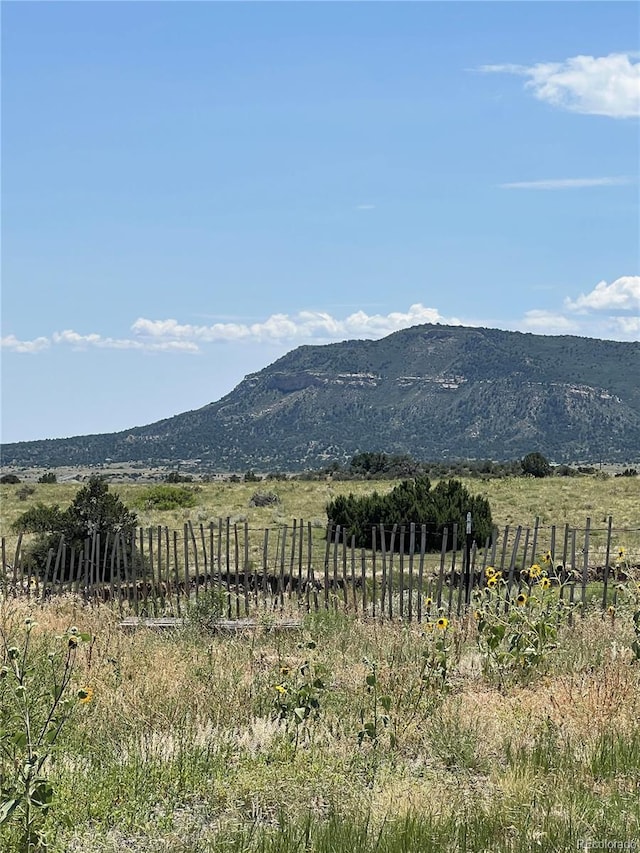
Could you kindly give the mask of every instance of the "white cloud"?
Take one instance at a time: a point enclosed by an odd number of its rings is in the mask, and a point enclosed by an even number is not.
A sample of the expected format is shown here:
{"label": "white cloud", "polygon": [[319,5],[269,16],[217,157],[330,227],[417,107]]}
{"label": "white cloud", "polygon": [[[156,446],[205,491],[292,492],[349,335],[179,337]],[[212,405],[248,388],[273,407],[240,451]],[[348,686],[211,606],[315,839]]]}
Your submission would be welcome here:
{"label": "white cloud", "polygon": [[640,62],[632,60],[632,55],[628,53],[614,53],[599,57],[581,55],[569,58],[562,62],[539,63],[531,66],[509,64],[480,66],[483,72],[516,74],[527,78],[526,87],[531,90],[537,99],[574,112],[618,118],[626,118],[640,115]]}
{"label": "white cloud", "polygon": [[640,316],[634,317],[619,317],[613,318],[615,323],[615,324],[623,335],[636,338],[640,337]]}
{"label": "white cloud", "polygon": [[605,339],[624,340],[637,340],[640,334],[640,276],[623,276],[610,283],[601,280],[588,294],[582,294],[576,299],[564,298],[564,311],[557,312],[541,309],[536,309],[528,311],[518,326],[529,331],[550,334],[574,334]]}
{"label": "white cloud", "polygon": [[53,332],[50,338],[42,337],[32,341],[19,341],[12,335],[2,339],[2,347],[19,352],[36,352],[52,345],[70,347],[75,350],[104,349],[147,351],[168,351],[198,353],[203,344],[221,342],[271,343],[296,345],[303,342],[326,342],[355,338],[379,338],[403,328],[424,323],[440,323],[460,325],[459,319],[442,317],[438,310],[415,303],[405,312],[392,312],[388,314],[369,314],[362,310],[353,313],[341,320],[327,312],[304,310],[295,314],[275,313],[259,323],[220,322],[209,325],[180,324],[176,319],[153,320],[139,317],[131,326],[133,338],[119,338],[105,337],[97,333],[82,334],[70,329]]}
{"label": "white cloud", "polygon": [[556,334],[568,334],[578,332],[578,327],[575,322],[562,315],[552,311],[540,309],[534,309],[527,312],[522,322],[523,327],[529,331],[533,331],[537,333]]}
{"label": "white cloud", "polygon": [[134,350],[158,351],[175,350],[189,352],[198,352],[198,347],[195,343],[180,341],[169,341],[146,343],[142,341],[129,339],[115,339],[94,333],[82,335],[72,330],[65,330],[61,332],[54,332],[52,336],[53,344],[66,344],[78,349],[85,349],[92,347],[103,349]]}
{"label": "white cloud", "polygon": [[604,281],[599,282],[589,294],[582,294],[575,300],[565,299],[565,305],[569,310],[578,312],[593,311],[630,311],[635,312],[636,316],[640,314],[640,276],[623,276],[608,284]]}
{"label": "white cloud", "polygon": [[[140,352],[199,353],[206,344],[221,343],[274,344],[294,347],[302,343],[324,343],[349,339],[378,339],[401,329],[421,324],[474,325],[487,326],[486,317],[473,322],[443,316],[438,309],[415,303],[406,311],[372,314],[360,309],[342,318],[336,317],[329,312],[305,310],[292,314],[276,313],[259,322],[219,322],[209,325],[183,324],[172,318],[157,320],[138,318],[131,326],[132,338],[105,337],[98,333],[83,334],[68,329],[29,341],[20,341],[13,335],[2,338],[1,347],[21,353],[37,353],[51,346],[68,347],[79,352],[94,349],[129,350]],[[541,309],[531,309],[512,328],[546,334],[580,334],[595,337],[636,338],[640,324],[640,276],[624,276],[609,285],[602,281],[588,295],[581,295],[574,301],[566,299],[564,312]],[[605,316],[606,311],[633,312],[633,316]],[[494,321],[497,327],[506,327],[499,321]]]}
{"label": "white cloud", "polygon": [[140,318],[135,321],[132,327],[134,334],[141,337],[199,341],[197,342],[238,341],[292,343],[308,340],[330,341],[353,337],[381,337],[399,329],[422,323],[441,323],[460,324],[455,318],[445,319],[436,308],[428,308],[419,303],[410,306],[407,312],[392,312],[386,315],[370,315],[363,311],[358,311],[341,320],[326,312],[302,311],[292,315],[275,313],[262,322],[248,324],[236,323],[218,323],[208,326],[197,326],[178,323],[175,319],[155,320]]}
{"label": "white cloud", "polygon": [[628,184],[635,182],[635,178],[625,177],[602,177],[600,178],[578,178],[548,179],[529,181],[514,182],[501,184],[499,188],[508,189],[524,189],[547,190],[572,189],[607,186],[616,186]]}
{"label": "white cloud", "polygon": [[28,341],[22,341],[18,339],[13,335],[8,335],[0,339],[0,346],[5,349],[16,352],[23,353],[37,353],[49,347],[50,343],[49,339],[45,337],[41,337]]}

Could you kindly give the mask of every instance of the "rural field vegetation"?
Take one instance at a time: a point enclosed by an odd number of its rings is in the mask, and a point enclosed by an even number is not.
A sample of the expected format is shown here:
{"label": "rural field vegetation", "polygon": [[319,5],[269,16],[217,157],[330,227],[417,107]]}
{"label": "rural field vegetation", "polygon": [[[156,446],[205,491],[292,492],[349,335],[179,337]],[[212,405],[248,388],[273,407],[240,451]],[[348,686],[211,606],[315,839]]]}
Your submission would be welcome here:
{"label": "rural field vegetation", "polygon": [[[374,491],[385,497],[397,488],[400,480],[254,480],[250,481],[204,483],[112,483],[109,488],[109,501],[120,499],[123,511],[130,507],[140,528],[163,527],[176,531],[181,540],[184,525],[189,523],[200,537],[198,530],[227,517],[243,533],[246,525],[249,544],[249,566],[263,565],[263,528],[272,528],[272,551],[282,526],[301,520],[310,525],[314,562],[324,560],[327,506],[343,496],[371,496]],[[503,533],[508,525],[512,531],[519,525],[531,529],[537,518],[541,528],[538,543],[540,551],[552,546],[552,525],[556,526],[556,553],[561,559],[565,525],[577,528],[574,558],[580,566],[579,550],[586,519],[590,517],[589,563],[592,568],[604,566],[609,536],[607,529],[609,515],[613,521],[610,558],[620,546],[626,548],[627,562],[640,564],[640,525],[637,518],[640,501],[640,478],[585,475],[576,477],[505,477],[492,479],[460,478],[470,495],[489,505],[494,525]],[[64,510],[79,499],[82,507],[88,499],[84,483],[1,484],[0,490],[1,505],[0,532],[4,540],[5,558],[10,565],[14,563],[20,517],[32,517],[28,529],[34,530],[33,519],[45,519],[54,506]],[[37,534],[27,532],[22,541],[23,554],[36,547],[41,554],[56,546],[53,535],[45,545],[36,545]],[[425,556],[425,570],[434,577],[439,570],[438,548]],[[179,548],[178,570],[182,572],[182,554]],[[482,550],[485,541],[482,533],[477,543]],[[601,594],[599,589],[589,590],[589,596]],[[483,551],[478,557],[481,564],[486,558]],[[271,561],[280,559],[272,554]]]}
{"label": "rural field vegetation", "polygon": [[[423,624],[365,620],[330,610],[304,616],[299,630],[276,631],[273,615],[243,634],[213,634],[203,629],[203,600],[180,627],[160,634],[144,628],[126,634],[115,610],[68,595],[41,602],[10,597],[0,601],[0,788],[0,850],[188,853],[295,853],[434,851],[567,851],[588,840],[640,841],[640,591],[635,581],[620,586],[615,606],[603,612],[567,608],[539,581],[504,613],[497,583],[478,593],[468,617],[448,619],[425,598]],[[196,505],[159,511],[145,502],[146,484],[113,487],[144,524],[178,524],[238,515],[257,527],[301,517],[324,522],[324,505],[338,494],[391,490],[395,482],[295,482],[204,484],[194,487]],[[489,498],[496,524],[566,523],[582,525],[587,514],[598,524],[613,514],[617,528],[638,528],[638,480],[582,477],[569,479],[468,481],[469,490]],[[16,486],[3,486],[3,530],[32,503],[69,504],[79,485],[39,484],[24,501],[15,496]],[[250,499],[262,488],[278,493],[279,503],[255,508]]]}
{"label": "rural field vegetation", "polygon": [[[228,517],[235,521],[246,521],[255,528],[287,523],[300,518],[320,528],[326,524],[326,505],[339,496],[369,494],[375,490],[382,494],[390,492],[401,480],[386,480],[376,481],[306,481],[302,480],[181,484],[179,488],[191,497],[167,509],[160,508],[158,485],[138,483],[117,483],[109,486],[137,515],[141,527],[160,525],[179,528],[188,520],[198,524]],[[640,501],[640,477],[610,477],[584,475],[577,477],[509,477],[486,480],[459,477],[471,494],[487,498],[491,508],[493,521],[497,526],[512,525],[532,526],[538,516],[542,525],[565,525],[583,527],[586,517],[591,517],[593,525],[600,526],[611,514],[616,528],[637,527]],[[9,546],[16,537],[11,527],[20,515],[37,504],[68,506],[83,484],[75,483],[32,484],[0,485],[0,535],[7,537]],[[272,493],[278,500],[263,506],[255,505],[252,500],[256,493]]]}
{"label": "rural field vegetation", "polygon": [[[136,850],[193,853],[213,851],[484,851],[570,850],[586,839],[640,839],[640,663],[636,644],[638,597],[631,594],[614,614],[579,616],[572,627],[562,622],[553,643],[543,644],[539,658],[503,657],[497,668],[474,618],[449,622],[435,613],[427,625],[365,622],[334,612],[306,616],[300,631],[277,632],[266,623],[244,636],[209,635],[190,625],[162,635],[145,629],[124,634],[113,612],[104,606],[85,607],[69,596],[42,605],[4,601],[0,610],[6,672],[0,684],[3,717],[1,734],[4,814],[26,786],[18,768],[29,767],[20,714],[44,719],[48,694],[44,688],[76,637],[68,719],[44,757],[30,813],[32,839],[53,852]],[[21,851],[27,817],[23,798],[0,827],[0,849]],[[26,630],[32,639],[20,685],[13,676],[14,657],[21,663]],[[527,616],[528,603],[522,606],[519,627]]]}

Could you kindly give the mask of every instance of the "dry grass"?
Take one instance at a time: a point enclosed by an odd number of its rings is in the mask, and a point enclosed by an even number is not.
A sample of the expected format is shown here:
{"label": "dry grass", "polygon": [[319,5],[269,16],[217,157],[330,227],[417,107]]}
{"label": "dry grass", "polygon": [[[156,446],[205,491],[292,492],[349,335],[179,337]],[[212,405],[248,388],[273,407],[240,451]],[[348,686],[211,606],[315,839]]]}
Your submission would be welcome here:
{"label": "dry grass", "polygon": [[[454,670],[451,691],[414,703],[423,638],[421,625],[363,622],[330,613],[308,618],[300,635],[280,634],[263,628],[242,637],[207,636],[192,629],[161,635],[144,629],[125,635],[108,607],[87,607],[68,596],[42,605],[21,601],[3,602],[0,617],[5,633],[17,633],[26,615],[37,618],[39,634],[52,643],[73,624],[96,637],[79,657],[78,683],[91,684],[96,694],[88,713],[79,716],[65,743],[65,753],[55,772],[59,790],[83,792],[70,807],[76,827],[75,842],[61,834],[60,850],[82,849],[98,832],[104,846],[83,848],[107,851],[111,813],[122,823],[121,850],[136,837],[133,849],[146,850],[135,830],[143,825],[150,844],[172,844],[179,833],[197,832],[200,841],[251,822],[273,827],[283,807],[291,819],[311,811],[319,820],[337,812],[344,815],[371,812],[381,822],[386,815],[430,814],[435,821],[457,820],[470,805],[489,816],[500,802],[495,821],[523,814],[541,795],[556,803],[560,822],[576,787],[587,796],[614,802],[637,786],[640,770],[627,756],[640,745],[640,669],[629,651],[631,633],[628,613],[610,623],[589,615],[563,634],[549,674],[523,686],[500,690],[482,678],[474,662],[473,625],[457,622],[452,629],[463,653]],[[298,643],[312,636],[318,644],[312,655],[330,669],[319,721],[310,728],[310,738],[295,753],[272,714],[272,703],[282,664],[297,669],[308,654]],[[384,733],[378,746],[356,744],[360,708],[370,711],[364,659],[377,660],[380,689],[391,696],[391,726],[399,738],[394,749]],[[621,767],[594,771],[603,739],[615,734],[612,757]]]}

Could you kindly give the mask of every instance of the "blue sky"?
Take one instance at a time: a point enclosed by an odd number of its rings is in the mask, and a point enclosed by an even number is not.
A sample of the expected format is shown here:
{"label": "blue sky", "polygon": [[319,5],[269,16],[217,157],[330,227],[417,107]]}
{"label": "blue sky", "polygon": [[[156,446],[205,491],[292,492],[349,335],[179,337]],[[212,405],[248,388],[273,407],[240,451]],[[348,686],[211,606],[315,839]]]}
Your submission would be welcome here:
{"label": "blue sky", "polygon": [[300,344],[380,336],[423,321],[636,341],[640,331],[639,219],[640,7],[635,2],[95,2],[2,2],[2,442],[116,431],[158,420],[218,400],[244,378]]}

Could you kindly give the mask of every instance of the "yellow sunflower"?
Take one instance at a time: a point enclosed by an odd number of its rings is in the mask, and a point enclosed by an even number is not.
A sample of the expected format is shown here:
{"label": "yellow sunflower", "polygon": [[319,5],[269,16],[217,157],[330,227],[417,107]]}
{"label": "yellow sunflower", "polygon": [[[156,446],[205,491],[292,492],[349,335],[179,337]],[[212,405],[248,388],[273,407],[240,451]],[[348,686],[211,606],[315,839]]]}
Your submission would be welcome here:
{"label": "yellow sunflower", "polygon": [[446,630],[449,624],[449,620],[445,617],[441,617],[437,620],[436,625],[438,629],[443,631]]}
{"label": "yellow sunflower", "polygon": [[78,690],[78,698],[81,704],[88,704],[93,700],[94,692],[91,687],[85,687]]}

